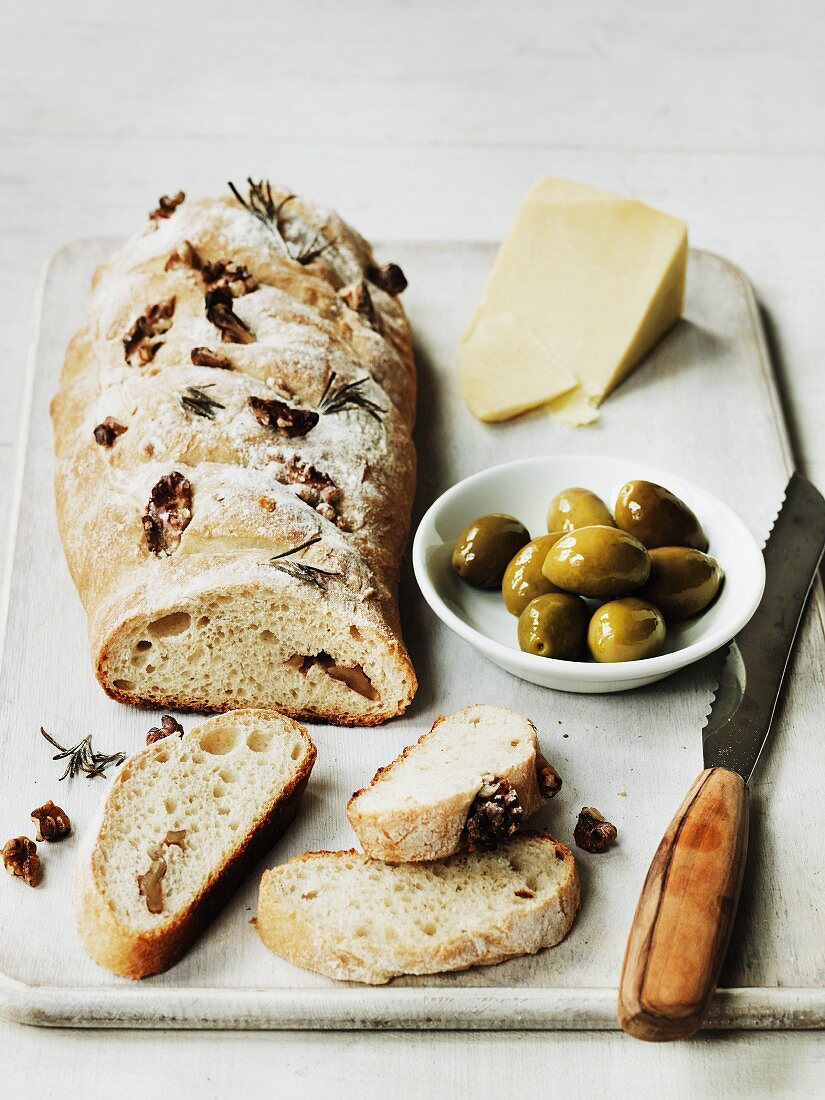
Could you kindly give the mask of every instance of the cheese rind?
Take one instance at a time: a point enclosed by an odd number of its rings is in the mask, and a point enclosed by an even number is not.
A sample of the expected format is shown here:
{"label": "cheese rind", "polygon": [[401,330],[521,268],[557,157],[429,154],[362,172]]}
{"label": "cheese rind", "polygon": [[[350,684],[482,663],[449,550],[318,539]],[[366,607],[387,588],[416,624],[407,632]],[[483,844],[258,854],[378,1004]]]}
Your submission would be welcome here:
{"label": "cheese rind", "polygon": [[641,360],[681,316],[684,296],[687,244],[686,224],[641,203],[567,181],[546,178],[538,182],[527,196],[498,255],[476,314],[461,342],[458,355],[462,391],[472,411],[483,420],[503,419],[547,402],[569,422],[580,423],[595,419],[597,406]]}

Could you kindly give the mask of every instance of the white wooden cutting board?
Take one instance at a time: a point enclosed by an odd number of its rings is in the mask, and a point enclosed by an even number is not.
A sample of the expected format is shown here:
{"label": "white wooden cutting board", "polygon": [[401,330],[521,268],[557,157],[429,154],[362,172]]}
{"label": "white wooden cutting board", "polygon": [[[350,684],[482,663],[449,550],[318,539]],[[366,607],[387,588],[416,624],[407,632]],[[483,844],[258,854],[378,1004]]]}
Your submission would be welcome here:
{"label": "white wooden cutting board", "polygon": [[[71,908],[72,862],[105,781],[81,778],[58,784],[59,767],[38,732],[41,725],[66,744],[91,731],[98,749],[136,751],[159,714],[125,708],[105,698],[93,678],[87,654],[84,617],[64,563],[53,516],[51,437],[48,412],[65,346],[84,311],[90,274],[116,242],[88,239],[58,253],[45,276],[32,369],[31,424],[24,429],[15,548],[7,583],[5,644],[0,685],[0,838],[30,832],[29,812],[49,797],[65,807],[76,825],[76,836],[59,845],[41,845],[46,876],[37,890],[0,878],[0,1011],[20,1021],[73,1025],[219,1027],[615,1027],[615,993],[624,945],[641,884],[660,836],[701,764],[701,728],[713,682],[707,661],[647,689],[616,696],[579,696],[550,692],[510,677],[481,658],[439,624],[406,578],[405,629],[422,687],[406,717],[373,731],[312,727],[319,756],[298,821],[264,862],[274,864],[310,848],[350,847],[354,841],[343,812],[347,796],[443,713],[478,700],[506,704],[536,720],[546,754],[564,777],[563,793],[535,820],[569,843],[579,807],[596,804],[619,828],[619,844],[605,856],[579,855],[584,895],[579,918],[565,943],[538,956],[443,977],[401,980],[384,989],[342,985],[297,969],[267,952],[252,928],[258,875],[254,875],[185,959],[168,974],[135,984],[111,976],[87,959],[74,930]],[[637,457],[705,484],[736,510],[761,540],[773,521],[792,462],[753,294],[739,272],[713,254],[691,253],[686,318],[646,363],[606,404],[599,425],[575,431],[541,413],[504,426],[482,426],[468,414],[458,399],[451,353],[481,289],[494,255],[494,246],[438,243],[387,245],[381,254],[402,264],[411,282],[405,299],[415,330],[421,379],[418,439],[420,470],[416,518],[446,486],[477,469],[523,455],[558,452]],[[825,807],[823,600],[820,585],[809,608],[772,740],[753,785],[750,852],[739,918],[709,1027],[799,1027],[825,1025],[825,913],[822,866]]]}

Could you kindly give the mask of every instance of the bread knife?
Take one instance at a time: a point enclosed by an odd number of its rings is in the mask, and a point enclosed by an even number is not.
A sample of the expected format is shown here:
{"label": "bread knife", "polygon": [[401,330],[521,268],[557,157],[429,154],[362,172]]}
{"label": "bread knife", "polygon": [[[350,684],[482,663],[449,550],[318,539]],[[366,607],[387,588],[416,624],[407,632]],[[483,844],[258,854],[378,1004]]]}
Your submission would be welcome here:
{"label": "bread knife", "polygon": [[726,651],[714,700],[703,731],[703,768],[661,840],[644,883],[627,944],[619,988],[618,1017],[621,1027],[633,1037],[648,1041],[670,1041],[688,1037],[700,1027],[726,953],[740,895],[748,840],[748,785],[768,737],[801,617],[825,550],[825,499],[809,481],[795,473],[787,486],[784,501],[764,550],[767,584],[758,610]]}

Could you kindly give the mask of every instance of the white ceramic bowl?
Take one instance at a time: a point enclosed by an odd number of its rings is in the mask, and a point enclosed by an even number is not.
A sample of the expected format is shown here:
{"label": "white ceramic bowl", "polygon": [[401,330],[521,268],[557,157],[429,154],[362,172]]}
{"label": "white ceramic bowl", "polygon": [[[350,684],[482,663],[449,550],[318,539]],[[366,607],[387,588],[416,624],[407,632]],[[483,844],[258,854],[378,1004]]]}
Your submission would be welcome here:
{"label": "white ceramic bowl", "polygon": [[[545,456],[505,463],[466,478],[441,495],[423,516],[413,542],[413,565],[418,584],[431,609],[454,632],[503,669],[529,682],[560,690],[587,693],[623,691],[656,681],[720,648],[742,629],[758,607],[764,589],[765,575],[762,551],[743,522],[710,492],[672,473],[634,461],[590,456]],[[524,522],[534,537],[545,532],[546,509],[553,495],[569,486],[582,486],[593,490],[612,507],[623,483],[636,477],[662,484],[683,499],[697,515],[709,539],[710,551],[719,561],[726,576],[719,597],[705,613],[686,623],[669,626],[665,650],[661,655],[633,662],[602,664],[589,660],[575,662],[539,657],[519,650],[516,633],[516,618],[506,611],[499,590],[483,591],[461,582],[449,564],[455,540],[472,519],[491,512],[511,513]]]}

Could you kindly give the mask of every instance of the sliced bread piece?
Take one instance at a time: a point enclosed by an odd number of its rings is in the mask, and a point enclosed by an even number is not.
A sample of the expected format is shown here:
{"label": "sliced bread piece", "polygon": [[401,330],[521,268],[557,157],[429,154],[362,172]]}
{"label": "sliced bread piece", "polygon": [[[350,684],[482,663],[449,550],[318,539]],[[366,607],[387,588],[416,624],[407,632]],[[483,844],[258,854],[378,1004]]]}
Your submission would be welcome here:
{"label": "sliced bread piece", "polygon": [[472,848],[493,847],[519,830],[521,823],[559,790],[562,781],[541,754],[534,725],[505,707],[478,704],[439,718],[430,730],[389,765],[378,770],[368,787],[353,794],[346,809],[348,818],[367,856],[390,862],[407,862],[445,858],[468,846]]}
{"label": "sliced bread piece", "polygon": [[81,858],[76,916],[81,939],[95,961],[118,975],[139,978],[166,970],[175,963],[230,897],[248,871],[265,854],[295,816],[316,757],[316,749],[303,726],[273,711],[241,710],[214,717],[181,736],[170,735],[132,756],[113,781]]}
{"label": "sliced bread piece", "polygon": [[558,944],[569,931],[579,905],[579,876],[571,851],[548,835],[522,834],[491,852],[461,853],[442,862],[386,864],[354,851],[307,853],[264,873],[260,886],[257,928],[266,946],[288,961],[336,979],[381,984],[403,974],[428,974],[496,963]]}

